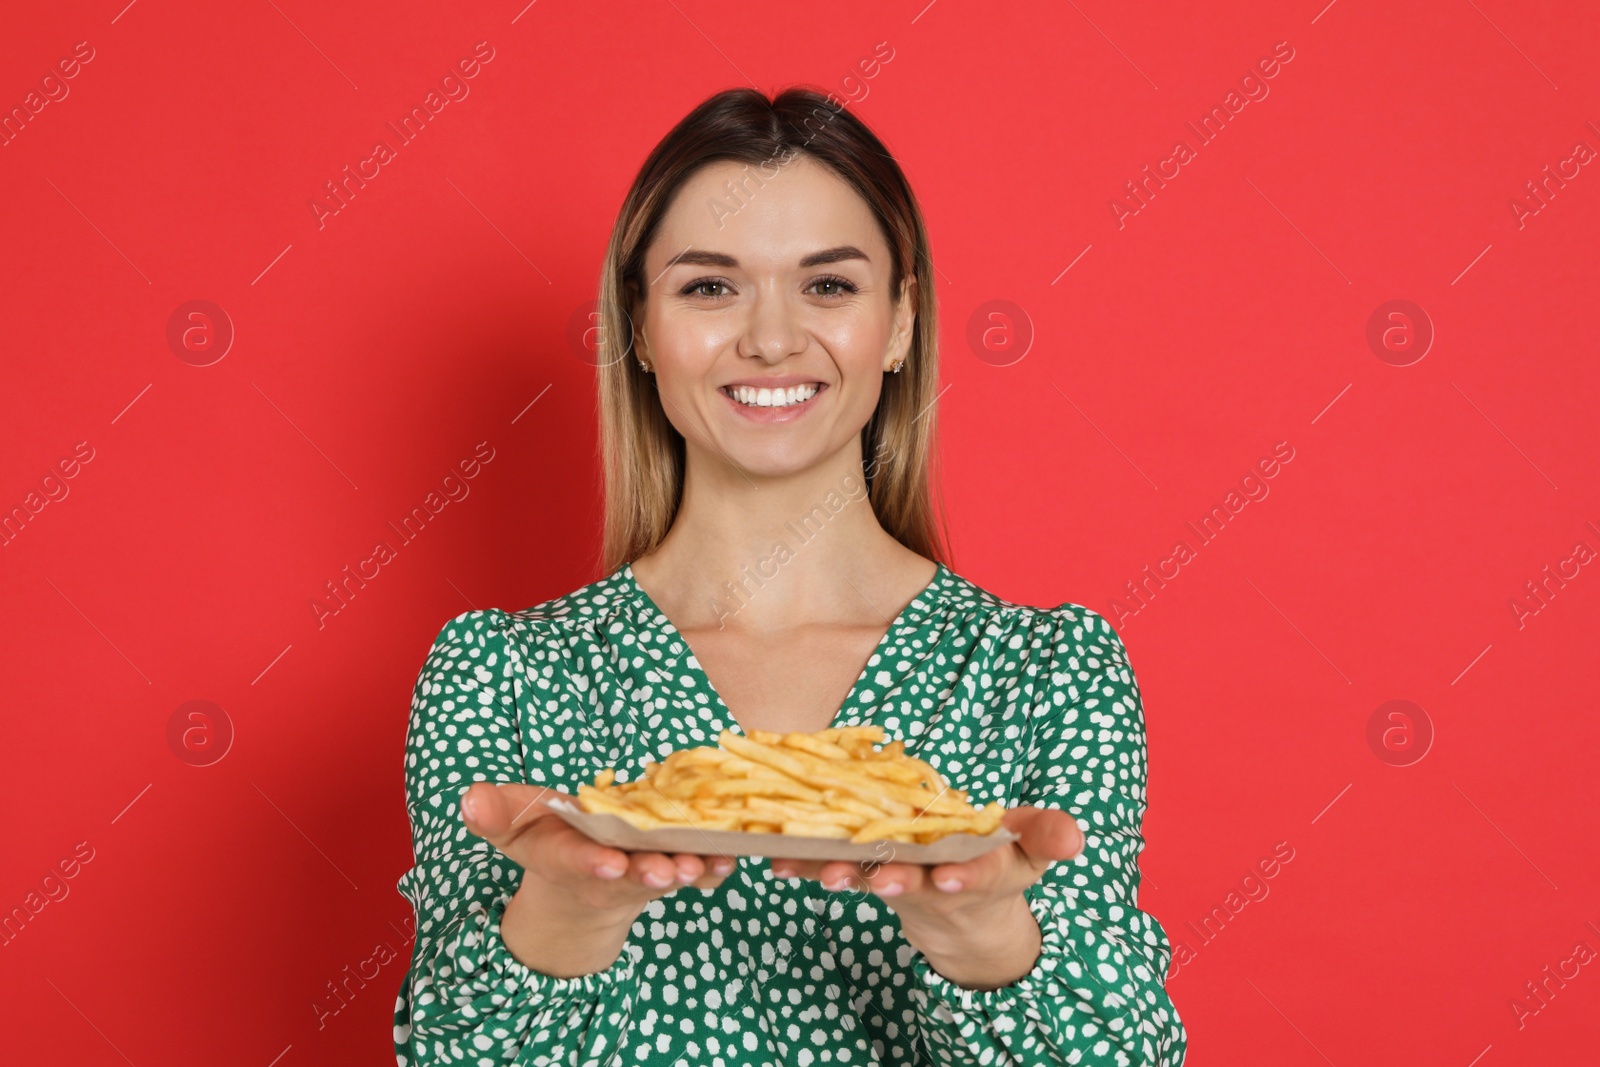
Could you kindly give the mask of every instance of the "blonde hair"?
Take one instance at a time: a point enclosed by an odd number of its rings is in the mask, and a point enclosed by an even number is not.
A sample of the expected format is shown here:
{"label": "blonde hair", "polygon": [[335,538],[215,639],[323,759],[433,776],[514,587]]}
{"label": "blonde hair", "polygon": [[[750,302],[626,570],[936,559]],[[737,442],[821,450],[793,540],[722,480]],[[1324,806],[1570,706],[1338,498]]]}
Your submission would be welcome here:
{"label": "blonde hair", "polygon": [[868,498],[881,527],[904,546],[928,558],[948,564],[948,538],[937,471],[937,309],[928,241],[919,206],[901,169],[880,140],[835,98],[806,87],[791,87],[771,99],[751,88],[729,89],[710,96],[678,123],[649,154],[627,194],[608,242],[599,288],[598,415],[604,486],[604,521],[600,565],[605,575],[651,551],[666,536],[678,512],[685,478],[685,443],[663,410],[653,379],[634,355],[630,311],[644,296],[643,258],[675,193],[702,165],[725,160],[761,167],[788,165],[797,153],[820,162],[855,189],[873,211],[891,252],[890,294],[897,297],[904,282],[914,286],[915,323],[902,371],[885,374],[879,403],[863,429],[861,439]]}

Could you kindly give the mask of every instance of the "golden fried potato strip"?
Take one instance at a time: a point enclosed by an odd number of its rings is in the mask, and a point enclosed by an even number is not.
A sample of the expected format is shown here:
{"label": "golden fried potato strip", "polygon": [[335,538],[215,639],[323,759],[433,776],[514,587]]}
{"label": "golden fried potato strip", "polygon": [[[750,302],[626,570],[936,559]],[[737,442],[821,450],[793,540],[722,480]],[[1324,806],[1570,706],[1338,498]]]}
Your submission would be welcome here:
{"label": "golden fried potato strip", "polygon": [[614,767],[598,771],[593,785],[579,784],[576,798],[585,811],[617,815],[640,829],[683,827],[830,838],[858,843],[882,840],[927,844],[951,833],[989,834],[999,827],[1005,808],[998,802],[974,808],[963,790],[951,789],[937,769],[925,761],[906,754],[903,740],[887,740],[879,725],[833,727],[815,733],[722,730],[716,744],[676,750],[661,761],[648,763],[637,780],[618,784]]}

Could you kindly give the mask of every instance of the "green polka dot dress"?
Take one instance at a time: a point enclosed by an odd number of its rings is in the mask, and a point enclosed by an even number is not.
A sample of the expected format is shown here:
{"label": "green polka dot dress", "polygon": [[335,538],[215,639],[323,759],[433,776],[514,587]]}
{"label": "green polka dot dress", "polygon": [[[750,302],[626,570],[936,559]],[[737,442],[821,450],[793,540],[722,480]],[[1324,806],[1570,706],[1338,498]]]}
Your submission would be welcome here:
{"label": "green polka dot dress", "polygon": [[609,766],[626,782],[677,748],[715,743],[721,729],[741,732],[680,635],[638,584],[629,563],[596,583],[522,611],[477,610],[452,618],[437,636],[416,681],[406,742],[405,783],[416,863],[397,883],[417,914],[413,956],[396,1002],[394,1041],[402,1066],[577,1064],[610,1067],[1098,1065],[1180,1065],[1187,1035],[1163,984],[1172,951],[1160,923],[1137,907],[1146,777],[1143,710],[1124,646],[1105,618],[1071,602],[1049,609],[1006,603],[940,564],[929,586],[894,620],[835,717],[834,726],[876,723],[980,806],[991,801],[1066,809],[1087,836],[1083,854],[1054,864],[1025,895],[1042,931],[1042,951],[1033,969],[1008,987],[980,992],[946,980],[904,937],[887,901],[856,891],[830,892],[811,879],[775,880],[765,859],[743,856],[716,891],[680,886],[645,907],[614,965],[597,973],[561,979],[533,971],[511,955],[499,932],[504,907],[520,883],[521,869],[461,825],[459,796],[476,780],[547,785],[571,793]]}

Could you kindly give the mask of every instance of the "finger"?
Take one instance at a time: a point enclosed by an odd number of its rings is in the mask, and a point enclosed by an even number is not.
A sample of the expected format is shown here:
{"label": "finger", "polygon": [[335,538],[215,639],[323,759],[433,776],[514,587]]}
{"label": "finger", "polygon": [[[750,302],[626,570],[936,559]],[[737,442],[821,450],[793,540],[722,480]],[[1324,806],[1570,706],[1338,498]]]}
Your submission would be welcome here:
{"label": "finger", "polygon": [[810,877],[821,883],[825,889],[836,892],[852,891],[876,893],[881,896],[895,896],[920,889],[925,881],[924,866],[908,863],[887,864],[874,861],[864,863],[845,861],[816,861],[814,871],[802,872],[802,877]]}
{"label": "finger", "polygon": [[858,862],[832,861],[818,864],[814,877],[827,889],[831,891],[858,890],[865,888],[864,872]]}
{"label": "finger", "polygon": [[709,868],[709,859],[693,853],[674,854],[671,858],[675,866],[675,884],[680,885],[686,885],[691,884],[703,876]]}
{"label": "finger", "polygon": [[823,865],[817,876],[825,888],[836,891],[850,890],[875,893],[880,896],[892,897],[914,890],[921,885],[923,868],[919,865],[907,863],[884,863],[874,861],[866,863],[829,863]]}
{"label": "finger", "polygon": [[704,857],[705,867],[705,872],[691,883],[696,887],[702,889],[716,889],[727,876],[731,874],[737,864],[734,857],[722,855]]}
{"label": "finger", "polygon": [[731,873],[736,865],[735,857],[723,854],[715,854],[713,855],[697,855],[693,857],[700,860],[703,869],[701,877],[723,877]]}
{"label": "finger", "polygon": [[573,878],[596,878],[606,881],[618,881],[628,873],[631,855],[626,851],[596,842],[562,820],[541,818],[520,831],[507,852],[511,858],[546,878],[564,881]]}
{"label": "finger", "polygon": [[1085,840],[1076,818],[1069,812],[1058,809],[1023,806],[1008,810],[1003,817],[1003,824],[1021,836],[1016,843],[1030,857],[1041,872],[1052,862],[1072,859],[1083,851]]}
{"label": "finger", "polygon": [[635,882],[653,891],[659,891],[678,885],[678,866],[670,856],[657,852],[636,852],[631,854],[631,860],[626,877],[631,881]]}
{"label": "finger", "polygon": [[928,868],[927,882],[935,891],[947,894],[968,891],[984,892],[993,888],[1000,879],[1005,862],[995,863],[996,854],[1003,855],[1004,849],[995,849],[981,857],[968,862],[937,865]]}
{"label": "finger", "polygon": [[1054,862],[1071,859],[1081,851],[1084,839],[1075,819],[1069,812],[1023,805],[1007,811],[1003,817],[1006,827],[1020,836],[1012,846],[993,849],[969,861],[931,866],[928,870],[928,882],[939,892],[946,893],[998,891],[1014,885],[1029,886]]}
{"label": "finger", "polygon": [[[566,796],[558,790],[515,783],[476,782],[462,795],[462,819],[469,831],[490,841],[497,849],[526,868],[535,866],[547,877],[574,873],[606,879],[620,878],[628,869],[627,853],[595,842],[560,820],[544,821],[552,813],[544,801],[556,796]],[[548,847],[533,845],[528,835],[542,833],[547,827],[551,833]]]}
{"label": "finger", "polygon": [[498,848],[516,836],[519,830],[551,812],[541,803],[550,796],[562,795],[557,790],[513,783],[475,782],[462,794],[461,811],[464,824],[473,833],[488,840]]}
{"label": "finger", "polygon": [[561,844],[549,850],[557,856],[568,858],[568,869],[604,880],[613,881],[620,879],[627,873],[630,865],[629,852],[600,844],[570,826],[563,825],[559,830]]}
{"label": "finger", "polygon": [[775,877],[783,878],[794,877],[816,879],[824,861],[774,857],[769,859],[769,864]]}

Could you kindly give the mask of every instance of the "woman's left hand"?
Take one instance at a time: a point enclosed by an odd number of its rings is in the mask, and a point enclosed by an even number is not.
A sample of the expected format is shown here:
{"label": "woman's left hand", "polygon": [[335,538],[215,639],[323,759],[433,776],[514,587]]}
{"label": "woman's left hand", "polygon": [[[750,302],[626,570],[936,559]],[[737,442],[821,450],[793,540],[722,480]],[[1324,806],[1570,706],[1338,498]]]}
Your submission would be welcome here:
{"label": "woman's left hand", "polygon": [[1072,859],[1082,851],[1085,840],[1074,816],[1058,809],[1021,806],[1005,811],[1001,823],[1020,838],[966,862],[931,865],[893,862],[892,853],[887,861],[826,861],[774,858],[768,862],[778,878],[791,875],[818,880],[828,889],[868,891],[880,897],[900,916],[903,926],[922,926],[933,929],[955,925],[969,929],[986,914],[1013,906],[1023,890],[1035,883],[1053,862]]}

